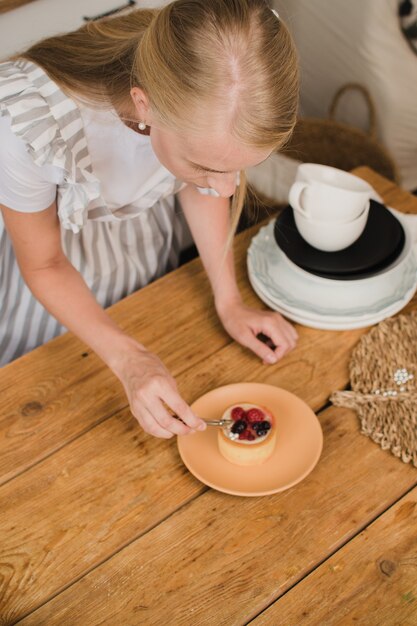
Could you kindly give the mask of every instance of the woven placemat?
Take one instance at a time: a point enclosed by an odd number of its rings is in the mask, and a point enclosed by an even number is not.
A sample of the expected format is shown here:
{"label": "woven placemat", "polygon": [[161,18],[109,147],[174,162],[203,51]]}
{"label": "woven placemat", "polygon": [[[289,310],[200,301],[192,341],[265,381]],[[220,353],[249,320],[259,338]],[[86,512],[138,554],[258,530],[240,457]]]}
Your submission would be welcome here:
{"label": "woven placemat", "polygon": [[362,337],[352,354],[349,366],[350,374],[351,391],[335,391],[329,399],[334,405],[355,409],[361,422],[361,432],[380,445],[383,450],[389,450],[406,464],[410,462],[417,467],[417,311],[407,315],[403,315],[383,321]]}

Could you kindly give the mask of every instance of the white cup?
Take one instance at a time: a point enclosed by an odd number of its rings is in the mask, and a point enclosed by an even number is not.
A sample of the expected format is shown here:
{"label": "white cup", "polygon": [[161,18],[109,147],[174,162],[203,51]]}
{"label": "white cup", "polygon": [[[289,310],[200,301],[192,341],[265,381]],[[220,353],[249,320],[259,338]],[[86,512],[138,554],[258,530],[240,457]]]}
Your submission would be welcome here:
{"label": "white cup", "polygon": [[358,177],[342,170],[328,166],[311,163],[304,163],[298,167],[295,182],[290,189],[289,200],[292,207],[306,218],[339,222],[350,222],[362,214],[374,192],[370,185]]}
{"label": "white cup", "polygon": [[355,219],[348,222],[341,222],[325,220],[312,220],[306,217],[301,212],[294,210],[294,217],[296,225],[301,235],[309,244],[318,249],[323,251],[330,252],[338,251],[348,247],[358,239],[364,230],[367,222],[370,205],[369,200],[367,205],[360,215]]}

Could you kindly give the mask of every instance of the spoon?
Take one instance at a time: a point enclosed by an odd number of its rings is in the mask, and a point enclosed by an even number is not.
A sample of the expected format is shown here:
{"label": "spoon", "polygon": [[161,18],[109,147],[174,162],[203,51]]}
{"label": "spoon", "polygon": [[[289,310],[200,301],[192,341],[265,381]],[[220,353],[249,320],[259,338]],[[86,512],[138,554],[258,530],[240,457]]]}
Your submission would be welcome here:
{"label": "spoon", "polygon": [[220,427],[234,422],[230,419],[221,419],[219,420],[204,420],[207,425],[214,426],[220,426]]}
{"label": "spoon", "polygon": [[[218,420],[203,420],[207,425],[214,426],[223,426],[227,424],[233,423],[233,419],[222,419]],[[171,416],[180,421],[184,423],[182,419],[176,414],[166,405],[165,406],[168,410],[169,411]]]}

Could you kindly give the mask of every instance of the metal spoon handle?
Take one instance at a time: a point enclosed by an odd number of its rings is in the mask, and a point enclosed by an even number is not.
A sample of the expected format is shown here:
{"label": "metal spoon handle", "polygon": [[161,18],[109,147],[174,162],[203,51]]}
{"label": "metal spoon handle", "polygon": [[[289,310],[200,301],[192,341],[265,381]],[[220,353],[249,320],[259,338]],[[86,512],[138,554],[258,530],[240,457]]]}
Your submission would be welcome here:
{"label": "metal spoon handle", "polygon": [[[218,426],[224,426],[224,425],[232,422],[234,420],[228,419],[221,419],[219,420],[204,420],[207,425]],[[166,403],[163,403],[165,407],[172,417],[184,423],[182,419],[174,412],[172,410]]]}

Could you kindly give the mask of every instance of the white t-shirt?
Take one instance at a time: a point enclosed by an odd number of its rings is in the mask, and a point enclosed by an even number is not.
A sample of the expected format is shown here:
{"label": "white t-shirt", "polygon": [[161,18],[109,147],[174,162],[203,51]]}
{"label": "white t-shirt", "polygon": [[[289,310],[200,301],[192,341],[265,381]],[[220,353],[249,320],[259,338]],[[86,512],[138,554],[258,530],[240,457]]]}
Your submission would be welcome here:
{"label": "white t-shirt", "polygon": [[[140,198],[149,183],[160,170],[168,172],[154,154],[149,137],[135,132],[124,124],[113,110],[96,110],[80,105],[80,110],[94,174],[101,183],[101,196],[111,211],[133,203]],[[50,206],[56,197],[56,186],[63,182],[63,173],[60,168],[50,165],[39,166],[35,164],[26,149],[25,143],[12,132],[9,118],[3,115],[0,119],[0,203],[21,212],[37,212]]]}

